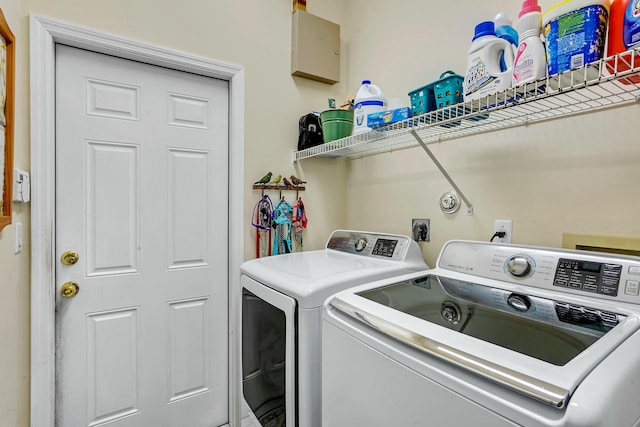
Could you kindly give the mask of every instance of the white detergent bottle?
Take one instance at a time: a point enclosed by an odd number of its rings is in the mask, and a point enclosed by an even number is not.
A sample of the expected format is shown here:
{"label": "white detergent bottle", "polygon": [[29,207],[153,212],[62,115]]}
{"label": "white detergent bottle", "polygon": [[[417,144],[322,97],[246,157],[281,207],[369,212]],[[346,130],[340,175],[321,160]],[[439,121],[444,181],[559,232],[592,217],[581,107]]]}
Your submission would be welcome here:
{"label": "white detergent bottle", "polygon": [[[512,84],[512,80],[514,57],[511,42],[496,36],[494,24],[491,20],[478,24],[475,28],[475,33],[468,54],[468,64],[463,87],[465,101],[479,99],[491,94],[510,88]],[[506,70],[501,70],[501,56],[507,66]]]}
{"label": "white detergent bottle", "polygon": [[519,34],[520,42],[515,58],[513,70],[513,85],[517,86],[546,77],[547,66],[545,49],[541,37],[542,18],[541,9],[537,0],[524,0],[517,24],[516,25]]}
{"label": "white detergent bottle", "polygon": [[361,88],[358,91],[354,100],[354,122],[352,135],[363,133],[372,130],[368,125],[367,115],[384,111],[386,106],[386,100],[381,90],[369,80],[363,80]]}

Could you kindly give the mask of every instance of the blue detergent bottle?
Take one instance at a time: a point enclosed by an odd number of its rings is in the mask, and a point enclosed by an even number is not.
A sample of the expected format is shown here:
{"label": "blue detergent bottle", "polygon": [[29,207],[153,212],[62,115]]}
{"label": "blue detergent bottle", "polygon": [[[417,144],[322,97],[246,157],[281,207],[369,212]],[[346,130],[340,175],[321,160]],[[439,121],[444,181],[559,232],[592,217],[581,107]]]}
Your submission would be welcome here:
{"label": "blue detergent bottle", "polygon": [[625,13],[623,29],[623,38],[625,46],[628,50],[633,47],[640,43],[640,0],[630,0]]}
{"label": "blue detergent bottle", "polygon": [[[493,18],[496,36],[508,41],[512,45],[514,57],[519,44],[519,36],[517,30],[512,26],[512,22],[507,13],[505,12],[500,12]],[[500,59],[500,63],[501,71],[503,72],[512,67],[513,64],[506,64],[503,53]]]}

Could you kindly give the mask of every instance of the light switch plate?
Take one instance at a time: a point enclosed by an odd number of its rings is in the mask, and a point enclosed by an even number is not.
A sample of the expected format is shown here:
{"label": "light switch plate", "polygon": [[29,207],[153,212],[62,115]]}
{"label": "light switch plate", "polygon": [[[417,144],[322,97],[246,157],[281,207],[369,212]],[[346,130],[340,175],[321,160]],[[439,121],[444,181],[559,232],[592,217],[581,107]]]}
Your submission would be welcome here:
{"label": "light switch plate", "polygon": [[15,168],[14,171],[13,201],[26,203],[30,201],[30,177],[28,172]]}

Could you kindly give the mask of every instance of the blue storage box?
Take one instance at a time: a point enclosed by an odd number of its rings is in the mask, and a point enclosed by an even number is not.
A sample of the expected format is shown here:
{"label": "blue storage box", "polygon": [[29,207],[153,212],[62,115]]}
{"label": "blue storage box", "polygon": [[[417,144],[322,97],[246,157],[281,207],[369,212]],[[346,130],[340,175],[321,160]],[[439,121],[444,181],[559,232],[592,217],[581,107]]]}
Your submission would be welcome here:
{"label": "blue storage box", "polygon": [[397,109],[374,113],[367,116],[367,123],[369,127],[374,128],[395,123],[400,121],[405,120],[412,116],[410,114],[410,109],[407,107],[403,107]]}

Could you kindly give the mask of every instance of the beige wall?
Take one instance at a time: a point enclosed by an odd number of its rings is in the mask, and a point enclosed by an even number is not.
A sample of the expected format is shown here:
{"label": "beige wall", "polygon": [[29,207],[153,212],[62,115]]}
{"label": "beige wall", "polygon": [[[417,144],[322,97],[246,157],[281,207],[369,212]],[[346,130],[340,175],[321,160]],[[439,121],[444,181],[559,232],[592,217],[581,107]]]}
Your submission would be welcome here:
{"label": "beige wall", "polygon": [[[0,300],[0,339],[2,346],[0,353],[0,417],[0,425],[15,426],[29,426],[29,375],[30,357],[29,336],[30,318],[30,232],[30,204],[13,203],[13,224],[0,231]],[[27,59],[28,31],[19,0],[0,0],[0,6],[10,27],[16,38],[16,82],[14,156],[14,167],[30,171],[28,80],[29,73]],[[20,254],[14,255],[15,223],[22,223],[24,247]]]}
{"label": "beige wall", "polygon": [[[504,10],[515,18],[519,3],[507,0],[442,2],[407,0],[401,3],[376,0],[310,0],[308,11],[342,25],[342,82],[332,86],[290,76],[290,1],[236,1],[232,0],[165,2],[153,0],[114,0],[106,2],[79,0],[0,0],[0,5],[17,37],[17,98],[15,166],[30,171],[29,124],[28,14],[35,13],[245,67],[245,160],[244,165],[246,234],[245,258],[254,256],[253,231],[249,225],[250,213],[260,194],[250,188],[268,169],[275,174],[295,174],[309,181],[303,195],[310,219],[304,249],[321,248],[332,228],[346,227],[409,234],[411,217],[431,218],[432,242],[421,244],[427,261],[432,265],[443,242],[451,238],[489,239],[495,219],[513,219],[515,242],[559,246],[562,231],[638,236],[640,232],[634,213],[640,206],[635,183],[639,181],[640,146],[631,130],[640,112],[638,105],[437,144],[430,146],[475,207],[473,217],[461,212],[448,216],[440,212],[437,202],[440,195],[451,188],[425,154],[418,148],[354,160],[314,158],[292,164],[289,157],[297,141],[297,117],[311,110],[323,110],[329,97],[341,100],[358,89],[361,79],[369,78],[382,87],[388,97],[407,97],[408,92],[437,78],[447,68],[463,73],[474,24]],[[22,254],[13,255],[14,225],[0,233],[0,322],[3,346],[0,357],[0,424],[20,427],[29,425],[29,205],[14,204],[15,221],[25,226],[25,247]],[[546,0],[542,4],[546,7],[554,2]]]}
{"label": "beige wall", "polygon": [[[637,213],[640,208],[640,195],[636,183],[640,182],[640,148],[637,130],[640,102],[630,106],[434,144],[430,148],[474,206],[474,216],[467,216],[464,208],[452,215],[442,214],[438,204],[439,196],[453,189],[420,147],[348,161],[346,227],[410,234],[412,218],[429,218],[431,222],[431,242],[420,244],[428,264],[433,265],[444,242],[453,238],[487,240],[492,236],[494,219],[512,219],[514,243],[561,246],[562,232],[570,232],[639,237],[640,229]],[[475,23],[491,19],[500,11],[505,11],[513,18],[517,17],[521,2],[501,0],[486,1],[462,0],[454,2],[428,2],[417,0],[405,0],[399,8],[396,3],[375,0],[350,0],[347,4],[350,84],[357,86],[361,79],[369,78],[380,87],[388,98],[402,98],[408,101],[407,93],[437,79],[441,72],[450,69],[464,75],[467,55]],[[543,11],[556,1],[542,0]]]}

